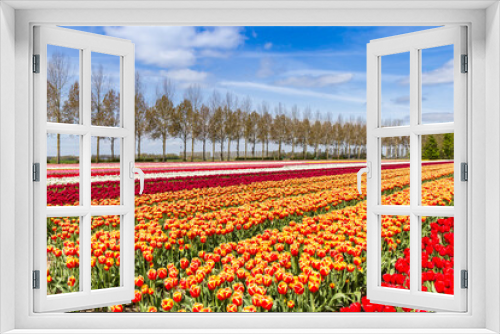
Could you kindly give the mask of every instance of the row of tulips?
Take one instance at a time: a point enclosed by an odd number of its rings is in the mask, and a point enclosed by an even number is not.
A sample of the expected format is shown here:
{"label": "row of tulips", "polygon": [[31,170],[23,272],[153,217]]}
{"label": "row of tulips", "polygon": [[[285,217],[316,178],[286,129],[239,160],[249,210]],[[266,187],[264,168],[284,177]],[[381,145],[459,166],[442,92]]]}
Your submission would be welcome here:
{"label": "row of tulips", "polygon": [[[267,189],[279,189],[280,185],[265,185],[219,193],[193,195],[189,201],[169,194],[146,195],[137,198],[136,255],[137,290],[133,305],[112,307],[112,311],[256,311],[338,311],[350,304],[360,302],[365,287],[364,260],[362,255],[366,250],[366,224],[361,201],[364,197],[353,196],[354,188],[344,191],[324,189],[333,185],[319,178],[305,183],[304,187],[312,187],[307,191],[292,192],[299,184],[291,182],[283,193],[276,192],[261,202],[259,195]],[[96,288],[115,286],[117,274],[111,271],[119,266],[119,235],[115,229],[119,224],[118,217],[102,217],[93,223],[93,261],[96,278],[106,282]],[[59,221],[52,242],[59,243],[57,249],[77,248],[77,221],[67,218]],[[74,270],[73,275],[61,275],[54,264],[59,261],[49,258],[51,282],[57,283],[54,293],[71,291],[61,289],[66,277],[74,276],[77,287],[77,264],[67,270]],[[338,178],[331,181],[343,187],[354,182],[353,175],[343,180]],[[205,209],[203,198],[216,197],[221,202]],[[244,199],[234,202],[223,200],[236,194]],[[317,245],[321,245],[326,252],[317,254]],[[250,289],[252,278],[256,279],[255,288]],[[232,271],[234,275],[229,280],[226,274]],[[281,277],[280,271],[293,279]],[[316,227],[321,219],[324,228]],[[51,249],[51,256],[60,252]],[[196,211],[201,205],[203,213]],[[243,195],[253,190],[252,195]],[[141,284],[141,275],[146,282]],[[401,177],[397,172],[393,177]],[[207,272],[204,276],[200,268]]]}
{"label": "row of tulips", "polygon": [[[207,167],[199,167],[171,168],[145,167],[141,168],[145,174],[159,174],[170,173],[189,172],[196,171],[194,172],[209,171],[226,171],[246,169],[260,169],[264,168],[266,169],[281,168],[286,165],[272,163],[274,164],[265,164],[256,166],[242,165],[231,167],[221,167],[217,166]],[[51,178],[74,177],[79,176],[79,169],[50,169],[47,173],[47,178]],[[115,168],[95,168],[91,170],[91,176],[114,176],[120,174],[120,167]]]}
{"label": "row of tulips", "polygon": [[[144,193],[148,194],[169,193],[176,193],[182,190],[214,188],[238,185],[244,185],[267,181],[276,181],[305,178],[320,176],[353,174],[357,173],[358,168],[329,168],[331,169],[299,171],[275,172],[252,174],[196,176],[150,179],[146,179]],[[47,202],[49,206],[74,205],[79,205],[79,183],[69,184],[51,185],[47,187]],[[96,181],[91,184],[91,197],[94,205],[119,204],[120,188],[120,181]],[[409,171],[405,163],[394,165],[384,166],[383,181],[382,180],[383,192],[387,189],[395,189],[398,185],[403,187],[409,184]],[[422,168],[426,171],[422,177],[423,181],[434,178],[434,172],[442,175],[444,171],[443,166],[450,166],[450,164],[443,164],[429,163]],[[398,170],[402,177],[396,178],[387,171]],[[390,179],[395,179],[394,184],[385,180],[386,176]],[[136,194],[139,190],[139,185],[136,181]],[[402,169],[396,169],[400,164]],[[452,168],[447,173],[453,172]]]}

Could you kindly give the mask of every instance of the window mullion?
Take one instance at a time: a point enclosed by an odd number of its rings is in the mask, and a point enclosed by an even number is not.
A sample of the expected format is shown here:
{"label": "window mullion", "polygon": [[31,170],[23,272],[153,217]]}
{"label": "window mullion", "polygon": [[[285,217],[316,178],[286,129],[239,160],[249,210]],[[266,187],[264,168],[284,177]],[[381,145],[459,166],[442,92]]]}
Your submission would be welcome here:
{"label": "window mullion", "polygon": [[[91,198],[91,134],[89,130],[82,138],[81,176],[82,198],[83,205],[90,210],[82,217],[80,227],[80,265],[81,291],[90,293],[91,289],[91,216],[90,212]],[[82,70],[82,122],[90,131],[91,121],[91,50],[88,48],[83,49]]]}
{"label": "window mullion", "polygon": [[417,293],[420,280],[419,269],[419,217],[412,209],[420,203],[421,184],[420,183],[420,153],[419,136],[414,131],[418,125],[420,117],[420,51],[414,47],[410,51],[410,124],[411,131],[410,136],[410,290],[412,294]]}

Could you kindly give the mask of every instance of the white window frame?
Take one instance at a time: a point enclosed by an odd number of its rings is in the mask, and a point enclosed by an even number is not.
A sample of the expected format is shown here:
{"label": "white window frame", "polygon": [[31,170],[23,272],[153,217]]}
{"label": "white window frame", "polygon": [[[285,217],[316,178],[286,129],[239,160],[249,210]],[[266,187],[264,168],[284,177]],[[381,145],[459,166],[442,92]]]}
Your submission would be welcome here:
{"label": "white window frame", "polygon": [[[67,311],[78,310],[127,303],[134,297],[134,275],[135,263],[133,226],[135,222],[134,177],[133,171],[135,158],[135,97],[135,55],[134,44],[127,40],[57,27],[43,25],[34,27],[34,53],[39,55],[39,72],[33,76],[34,92],[34,162],[39,164],[39,181],[33,184],[34,216],[34,270],[39,270],[41,278],[38,289],[34,290],[34,312]],[[47,281],[44,277],[47,270],[47,232],[46,221],[47,217],[80,217],[80,239],[79,291],[71,293],[47,295]],[[47,45],[54,45],[78,50],[80,57],[79,76],[80,90],[79,124],[52,123],[47,121]],[[81,139],[79,152],[80,168],[79,182],[80,186],[79,206],[47,206],[47,134],[54,133],[76,135]],[[91,277],[91,216],[120,215],[120,286],[92,290]],[[94,126],[91,120],[91,65],[92,51],[119,57],[120,113],[120,124],[116,127]],[[118,138],[120,145],[120,205],[91,206],[91,136],[111,136]]]}
{"label": "white window frame", "polygon": [[[460,181],[461,163],[467,163],[467,135],[466,126],[467,104],[467,73],[461,73],[461,56],[467,54],[466,26],[456,26],[442,27],[369,41],[367,48],[367,161],[372,170],[367,182],[367,245],[367,297],[375,303],[401,306],[427,310],[443,310],[461,312],[465,311],[467,291],[461,288],[461,270],[467,270],[466,255],[467,199],[466,195],[468,182]],[[454,235],[454,295],[425,292],[421,291],[422,268],[421,263],[421,216],[455,217]],[[421,111],[422,75],[422,50],[448,45],[453,45],[453,74],[454,80],[453,109],[454,121],[449,123],[423,124]],[[428,134],[444,134],[454,132],[454,206],[422,206],[421,153],[421,136]],[[381,215],[402,215],[410,217],[410,289],[395,289],[381,286]],[[410,140],[410,205],[382,205],[381,200],[381,140],[385,137],[409,136]],[[409,110],[410,124],[406,126],[382,127],[382,121],[382,69],[383,56],[398,54],[409,52],[409,87],[410,93]]]}
{"label": "white window frame", "polygon": [[[4,94],[12,90],[6,77],[0,78],[2,99],[1,103],[2,131],[8,125],[15,127],[15,147],[0,131],[0,158],[15,158],[15,182],[10,182],[4,171],[13,171],[12,165],[1,161],[2,198],[0,204],[2,210],[1,259],[2,273],[14,270],[15,274],[1,275],[1,311],[2,321],[12,317],[2,330],[17,329],[12,333],[35,333],[39,329],[48,329],[52,333],[69,333],[68,328],[88,329],[92,333],[107,332],[118,328],[120,333],[139,333],[138,328],[157,328],[166,333],[188,328],[195,332],[223,332],[217,328],[230,329],[268,328],[270,332],[293,332],[340,332],[344,329],[358,328],[360,332],[404,333],[416,328],[438,332],[456,333],[461,329],[467,333],[487,333],[500,331],[499,312],[499,229],[497,220],[486,220],[487,214],[498,217],[500,194],[499,152],[500,137],[498,129],[500,100],[498,92],[500,88],[500,14],[497,3],[441,2],[405,5],[398,1],[398,9],[387,9],[395,5],[382,1],[371,1],[369,9],[363,7],[364,3],[338,1],[336,5],[299,1],[291,3],[275,3],[272,9],[266,4],[249,4],[243,9],[236,5],[231,9],[222,9],[215,1],[204,3],[209,9],[185,5],[184,9],[175,8],[175,3],[170,4],[171,8],[158,9],[156,3],[148,10],[120,9],[108,10],[98,9],[92,6],[121,6],[116,4],[89,2],[73,4],[87,9],[38,10],[30,9],[15,11],[15,25],[12,19],[13,11],[3,2],[0,24],[15,30],[15,99]],[[470,75],[468,79],[469,93],[468,147],[470,155],[469,219],[468,265],[469,271],[468,312],[462,313],[409,314],[258,314],[170,314],[162,316],[139,314],[34,314],[31,284],[31,270],[33,266],[30,251],[33,213],[25,208],[32,207],[31,196],[33,189],[30,181],[32,148],[32,100],[25,97],[32,96],[31,58],[32,28],[36,24],[81,25],[236,25],[242,26],[261,25],[423,25],[464,24],[468,26],[469,36]],[[8,33],[3,29],[0,36],[2,47],[1,68],[12,75],[12,41],[4,41]],[[3,210],[10,202],[4,198],[8,193],[2,185],[15,186],[15,214]],[[5,108],[15,104],[15,119],[8,120]],[[486,133],[494,149],[486,156],[485,145]],[[4,217],[15,218],[15,227],[5,224]],[[24,7],[48,5],[41,1],[34,3],[23,3]],[[485,262],[486,246],[488,246],[488,267]],[[51,6],[70,6],[68,2]],[[486,183],[486,171],[492,174]],[[13,233],[15,237],[7,236],[4,231]],[[146,2],[135,6],[147,6]],[[11,259],[13,248],[16,255]]]}

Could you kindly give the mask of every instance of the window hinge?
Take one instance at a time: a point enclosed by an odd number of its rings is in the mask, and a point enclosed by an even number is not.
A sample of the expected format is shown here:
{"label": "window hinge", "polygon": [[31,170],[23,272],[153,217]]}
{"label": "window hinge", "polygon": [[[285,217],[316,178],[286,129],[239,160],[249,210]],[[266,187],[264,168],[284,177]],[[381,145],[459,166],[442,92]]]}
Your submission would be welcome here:
{"label": "window hinge", "polygon": [[468,164],[466,163],[461,163],[461,181],[468,181]]}
{"label": "window hinge", "polygon": [[461,56],[461,73],[468,73],[468,56],[464,54],[462,55]]}
{"label": "window hinge", "polygon": [[34,54],[33,57],[33,73],[40,73],[40,55],[36,54]]}
{"label": "window hinge", "polygon": [[38,270],[34,270],[32,276],[33,274],[33,283],[32,285],[33,289],[40,289],[40,271]]}
{"label": "window hinge", "polygon": [[33,163],[33,167],[32,174],[33,172],[32,179],[33,181],[38,182],[40,181],[40,163]]}
{"label": "window hinge", "polygon": [[466,270],[461,270],[461,288],[463,289],[467,289],[468,287],[468,271]]}

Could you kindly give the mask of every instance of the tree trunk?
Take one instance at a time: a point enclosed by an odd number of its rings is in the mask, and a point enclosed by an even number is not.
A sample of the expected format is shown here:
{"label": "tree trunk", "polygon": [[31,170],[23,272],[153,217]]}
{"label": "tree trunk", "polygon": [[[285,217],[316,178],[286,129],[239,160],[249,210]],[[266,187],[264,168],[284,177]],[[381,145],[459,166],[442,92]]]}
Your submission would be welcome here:
{"label": "tree trunk", "polygon": [[329,158],[329,148],[327,144],[325,144],[325,148],[326,160],[330,159]]}
{"label": "tree trunk", "polygon": [[247,139],[245,136],[245,151],[244,158],[246,161],[247,157]]}
{"label": "tree trunk", "polygon": [[212,162],[216,161],[215,160],[215,145],[216,147],[215,142],[215,140],[213,140],[212,143]]}
{"label": "tree trunk", "polygon": [[292,140],[292,146],[291,155],[292,159],[294,159],[295,149],[295,140]]}
{"label": "tree trunk", "polygon": [[162,151],[163,149],[162,155],[163,153],[162,158],[162,162],[165,162],[166,160],[166,137],[163,137],[162,140]]}
{"label": "tree trunk", "polygon": [[263,139],[262,144],[262,155],[261,153],[262,157],[262,160],[264,160],[265,148],[265,142]]}
{"label": "tree trunk", "polygon": [[228,149],[227,154],[227,161],[230,161],[230,151],[231,141],[228,137],[228,146],[227,151]]}
{"label": "tree trunk", "polygon": [[193,137],[192,136],[191,155],[191,162],[195,161],[194,160],[194,142],[195,142]]}
{"label": "tree trunk", "polygon": [[112,137],[110,140],[111,140],[111,160],[113,163],[114,159],[114,144],[115,138]]}
{"label": "tree trunk", "polygon": [[223,139],[221,139],[220,144],[221,142],[220,153],[221,151],[220,161],[223,161]]}
{"label": "tree trunk", "polygon": [[266,157],[269,157],[269,140],[266,140]]}
{"label": "tree trunk", "polygon": [[100,147],[100,137],[97,137],[97,148],[96,163],[99,163],[99,159]]}
{"label": "tree trunk", "polygon": [[307,145],[304,145],[303,148],[303,160],[307,159],[306,158]]}
{"label": "tree trunk", "polygon": [[279,143],[278,152],[278,160],[282,159],[281,158],[281,144],[282,144],[280,139]]}
{"label": "tree trunk", "polygon": [[56,164],[60,164],[60,134],[57,134],[57,149]]}
{"label": "tree trunk", "polygon": [[183,159],[184,162],[188,161],[187,160],[187,137],[184,137],[183,141],[184,143]]}
{"label": "tree trunk", "polygon": [[141,136],[138,136],[138,158],[140,161],[141,155]]}
{"label": "tree trunk", "polygon": [[206,157],[205,153],[206,147],[206,139],[203,139],[203,155],[202,153],[203,157],[203,161],[206,161]]}
{"label": "tree trunk", "polygon": [[318,157],[318,145],[316,142],[315,147],[315,154],[314,155],[316,160]]}
{"label": "tree trunk", "polygon": [[240,138],[237,138],[237,143],[236,152],[237,150],[236,154],[237,160],[239,157],[239,152],[240,142]]}

